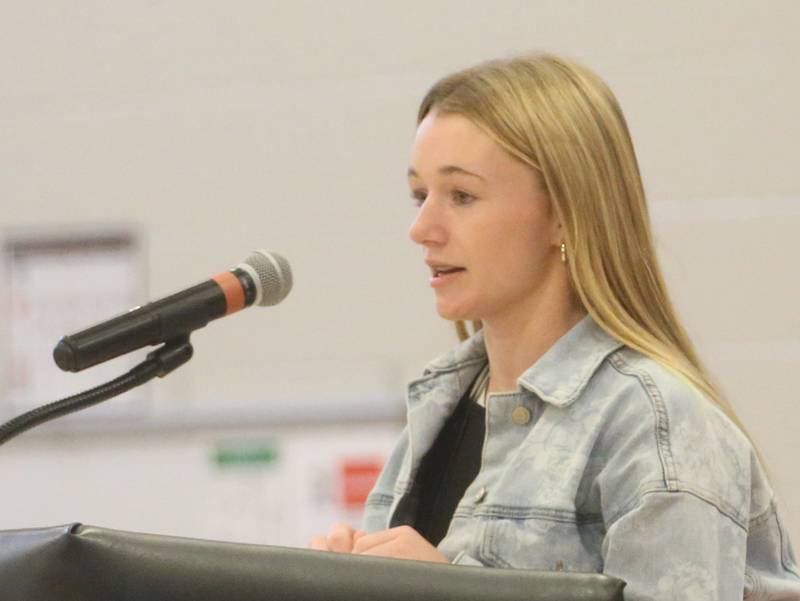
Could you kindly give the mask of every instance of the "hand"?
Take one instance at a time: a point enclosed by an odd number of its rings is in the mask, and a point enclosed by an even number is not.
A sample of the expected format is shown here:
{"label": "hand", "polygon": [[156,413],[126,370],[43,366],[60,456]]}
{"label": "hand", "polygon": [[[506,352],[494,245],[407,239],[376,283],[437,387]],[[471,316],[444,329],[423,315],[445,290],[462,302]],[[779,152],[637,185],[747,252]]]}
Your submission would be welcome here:
{"label": "hand", "polygon": [[346,524],[338,523],[332,526],[327,536],[316,537],[310,541],[309,545],[310,549],[348,553],[353,552],[353,546],[356,540],[365,535],[363,531],[355,530]]}
{"label": "hand", "polygon": [[409,526],[401,526],[371,534],[361,533],[353,542],[352,553],[356,554],[444,563],[450,563],[450,561],[416,531]]}

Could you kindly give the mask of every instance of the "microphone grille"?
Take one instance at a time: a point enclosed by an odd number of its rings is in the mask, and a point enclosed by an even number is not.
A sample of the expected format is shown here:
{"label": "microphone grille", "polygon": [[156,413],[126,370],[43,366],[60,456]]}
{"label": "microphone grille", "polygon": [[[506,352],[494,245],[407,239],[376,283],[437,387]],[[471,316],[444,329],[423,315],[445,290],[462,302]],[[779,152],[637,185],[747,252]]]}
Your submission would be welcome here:
{"label": "microphone grille", "polygon": [[292,273],[288,261],[280,254],[263,250],[255,250],[242,262],[254,270],[258,278],[257,284],[260,288],[260,293],[255,303],[261,306],[271,306],[279,303],[288,295],[291,290],[293,283]]}

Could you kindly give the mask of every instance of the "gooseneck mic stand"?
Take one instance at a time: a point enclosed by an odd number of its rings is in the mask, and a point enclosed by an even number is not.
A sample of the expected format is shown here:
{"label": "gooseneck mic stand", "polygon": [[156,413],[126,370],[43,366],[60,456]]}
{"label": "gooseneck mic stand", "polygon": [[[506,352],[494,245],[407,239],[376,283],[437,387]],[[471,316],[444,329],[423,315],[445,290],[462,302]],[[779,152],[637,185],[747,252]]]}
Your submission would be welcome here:
{"label": "gooseneck mic stand", "polygon": [[163,377],[190,360],[193,354],[193,349],[188,335],[173,339],[147,355],[146,360],[133,368],[127,373],[113,380],[84,392],[31,410],[14,418],[0,426],[0,445],[21,433],[45,422],[100,403],[128,391],[149,381],[156,377]]}

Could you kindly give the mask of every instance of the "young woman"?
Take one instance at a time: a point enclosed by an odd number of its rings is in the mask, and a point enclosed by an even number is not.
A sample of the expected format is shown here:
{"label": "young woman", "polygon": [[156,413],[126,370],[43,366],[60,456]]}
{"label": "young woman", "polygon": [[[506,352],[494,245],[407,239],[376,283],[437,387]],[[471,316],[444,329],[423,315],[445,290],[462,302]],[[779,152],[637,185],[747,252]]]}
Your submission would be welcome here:
{"label": "young woman", "polygon": [[589,70],[558,57],[541,55],[485,63],[441,79],[422,101],[408,175],[411,191],[420,208],[409,235],[423,250],[440,316],[457,322],[466,339],[465,320],[477,321],[479,330],[452,351],[432,362],[408,390],[408,426],[367,502],[364,532],[340,524],[312,542],[313,548],[462,564],[519,568],[602,572],[627,581],[626,599],[800,599],[800,577],[764,471],[739,421],[709,380],[673,310],[654,253],[641,178],[624,117],[610,89]]}

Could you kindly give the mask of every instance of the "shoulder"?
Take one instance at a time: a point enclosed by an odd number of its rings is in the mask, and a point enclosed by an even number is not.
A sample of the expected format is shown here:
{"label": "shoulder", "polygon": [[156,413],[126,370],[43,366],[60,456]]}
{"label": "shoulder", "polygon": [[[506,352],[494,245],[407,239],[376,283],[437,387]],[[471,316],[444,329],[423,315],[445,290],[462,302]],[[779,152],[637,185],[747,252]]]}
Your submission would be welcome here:
{"label": "shoulder", "polygon": [[[689,493],[711,504],[743,527],[747,527],[749,516],[760,511],[753,506],[752,485],[754,480],[764,481],[754,450],[749,440],[715,403],[703,395],[690,383],[656,361],[628,348],[624,347],[608,355],[585,392],[588,405],[600,404],[602,408],[602,452],[608,460],[610,480],[634,477],[636,485],[618,483],[620,489],[627,491],[628,497],[622,504],[636,504],[644,493],[661,491]],[[768,504],[772,492],[765,488],[757,505]],[[626,474],[616,471],[622,464],[629,466]],[[616,510],[624,511],[626,507],[620,506]]]}

